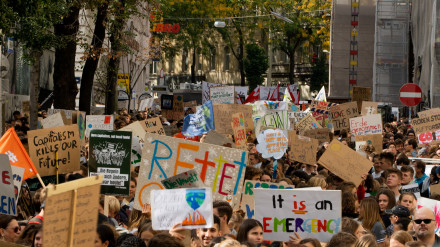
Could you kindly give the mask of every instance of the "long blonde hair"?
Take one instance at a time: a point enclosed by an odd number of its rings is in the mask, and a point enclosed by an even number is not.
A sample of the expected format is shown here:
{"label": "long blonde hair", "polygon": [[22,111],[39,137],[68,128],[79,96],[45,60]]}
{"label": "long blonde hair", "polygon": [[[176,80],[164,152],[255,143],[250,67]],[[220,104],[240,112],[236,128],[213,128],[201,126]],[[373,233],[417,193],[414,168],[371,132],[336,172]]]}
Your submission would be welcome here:
{"label": "long blonde hair", "polygon": [[371,231],[373,227],[376,222],[380,222],[384,227],[381,217],[379,213],[379,206],[376,200],[375,199],[370,197],[371,198],[366,198],[362,200],[360,206],[361,208],[359,218],[362,222],[363,227],[368,230]]}

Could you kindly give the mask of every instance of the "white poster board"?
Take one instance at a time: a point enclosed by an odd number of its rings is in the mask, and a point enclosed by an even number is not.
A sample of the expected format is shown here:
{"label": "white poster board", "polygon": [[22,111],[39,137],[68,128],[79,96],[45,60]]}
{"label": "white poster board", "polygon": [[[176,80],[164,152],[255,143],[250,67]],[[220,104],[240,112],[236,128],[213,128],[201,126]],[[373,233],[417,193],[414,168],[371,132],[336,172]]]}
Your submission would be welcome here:
{"label": "white poster board", "polygon": [[64,122],[62,116],[60,112],[57,113],[52,115],[51,115],[41,120],[42,127],[46,129],[55,127],[64,126]]}
{"label": "white poster board", "polygon": [[113,115],[87,115],[86,118],[86,137],[89,138],[90,132],[90,131],[94,129],[105,130],[113,130],[114,128],[114,119]]}
{"label": "white poster board", "polygon": [[210,100],[214,103],[222,103],[233,104],[236,102],[234,86],[224,86],[222,87],[211,87],[210,90]]}
{"label": "white poster board", "polygon": [[350,119],[350,129],[353,136],[361,135],[376,134],[381,134],[382,132],[382,121],[381,114],[369,114],[371,115],[367,115],[353,118]]}

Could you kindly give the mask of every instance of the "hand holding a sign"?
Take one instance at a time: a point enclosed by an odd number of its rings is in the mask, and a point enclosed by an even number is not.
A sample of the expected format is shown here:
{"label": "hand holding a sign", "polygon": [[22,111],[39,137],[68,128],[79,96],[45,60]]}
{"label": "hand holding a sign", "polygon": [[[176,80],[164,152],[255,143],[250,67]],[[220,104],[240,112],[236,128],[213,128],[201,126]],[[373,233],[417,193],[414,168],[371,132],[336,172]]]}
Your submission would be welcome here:
{"label": "hand holding a sign", "polygon": [[174,237],[180,240],[181,240],[185,239],[185,235],[184,235],[178,232],[180,232],[186,230],[186,229],[182,227],[182,223],[177,223],[172,226],[173,227],[169,230],[169,234]]}

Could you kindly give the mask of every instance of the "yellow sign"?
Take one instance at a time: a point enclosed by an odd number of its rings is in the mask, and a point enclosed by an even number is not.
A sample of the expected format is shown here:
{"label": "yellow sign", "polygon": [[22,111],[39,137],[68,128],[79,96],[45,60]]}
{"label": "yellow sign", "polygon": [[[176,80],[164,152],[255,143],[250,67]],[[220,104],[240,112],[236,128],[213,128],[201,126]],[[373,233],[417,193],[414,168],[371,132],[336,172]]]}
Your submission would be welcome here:
{"label": "yellow sign", "polygon": [[118,73],[117,82],[118,88],[123,88],[123,86],[126,90],[126,92],[129,92],[129,85],[130,81],[129,78],[129,74],[125,73]]}

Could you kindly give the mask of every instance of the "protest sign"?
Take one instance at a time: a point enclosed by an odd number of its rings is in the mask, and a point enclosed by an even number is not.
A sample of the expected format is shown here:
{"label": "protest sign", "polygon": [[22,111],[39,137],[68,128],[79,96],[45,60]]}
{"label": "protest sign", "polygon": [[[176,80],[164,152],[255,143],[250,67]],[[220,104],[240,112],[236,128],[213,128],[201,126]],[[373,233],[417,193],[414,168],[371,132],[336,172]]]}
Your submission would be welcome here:
{"label": "protest sign", "polygon": [[310,106],[310,111],[323,114],[329,114],[329,108],[332,106],[337,105],[336,103],[332,103],[323,101],[319,101],[312,99],[312,102]]}
{"label": "protest sign", "polygon": [[2,240],[0,240],[0,246],[5,247],[23,247],[27,245],[16,244],[11,242],[7,242]]}
{"label": "protest sign", "polygon": [[296,128],[296,124],[302,120],[302,119],[308,115],[308,112],[303,112],[299,111],[295,112],[291,111],[288,111],[288,116],[290,129],[292,129]]}
{"label": "protest sign", "polygon": [[289,122],[288,113],[287,113],[289,105],[287,102],[279,101],[266,101],[262,100],[254,102],[254,108],[253,117],[255,128],[255,133],[258,134],[260,133],[262,127],[271,127],[277,129],[289,129]]}
{"label": "protest sign", "polygon": [[55,127],[64,126],[64,122],[60,111],[58,113],[51,115],[50,114],[47,118],[43,118],[41,121],[42,127],[46,129]]}
{"label": "protest sign", "polygon": [[234,142],[230,139],[229,139],[225,136],[224,135],[219,133],[214,130],[211,130],[206,136],[204,139],[204,143],[212,144],[222,146],[233,147],[234,149],[235,145]]}
{"label": "protest sign", "polygon": [[132,133],[125,131],[92,130],[90,134],[89,171],[90,176],[104,175],[104,179],[102,183],[101,193],[108,195],[116,195],[125,196],[129,195],[130,170],[131,154],[131,147]]}
{"label": "protest sign", "polygon": [[194,188],[203,187],[205,186],[196,170],[193,169],[176,175],[162,181],[161,182],[164,186],[166,189],[185,188]]}
{"label": "protest sign", "polygon": [[440,112],[431,112],[425,115],[425,117],[415,118],[411,120],[411,124],[415,133],[419,134],[429,132],[433,132],[439,129],[440,129]]}
{"label": "protest sign", "polygon": [[254,218],[255,200],[254,191],[256,188],[273,189],[292,189],[295,187],[292,185],[285,186],[277,183],[265,182],[256,181],[250,180],[246,180],[243,188],[242,199],[240,206],[241,209],[245,211],[246,215],[245,214],[245,218]]}
{"label": "protest sign", "polygon": [[219,103],[234,104],[236,100],[235,95],[235,91],[234,86],[223,86],[219,87],[212,87],[208,90],[210,90],[210,100],[214,103]]}
{"label": "protest sign", "polygon": [[312,192],[305,190],[265,189],[255,189],[255,219],[261,222],[263,226],[264,239],[275,241],[289,241],[289,235],[297,233],[303,238],[315,238],[323,242],[328,242],[332,236],[340,231],[341,223],[341,192],[329,190]]}
{"label": "protest sign", "polygon": [[8,155],[4,154],[0,154],[0,202],[1,200],[0,207],[0,213],[10,215],[17,215],[16,204],[17,204],[16,199],[14,187],[13,174],[8,156]]}
{"label": "protest sign", "polygon": [[138,121],[131,123],[131,124],[120,129],[120,131],[128,131],[132,132],[132,136],[135,137],[135,136],[139,138],[138,139],[142,144],[145,140],[145,135],[146,131],[144,126],[146,125],[140,121]]}
{"label": "protest sign", "polygon": [[[76,123],[74,119],[74,112],[77,112],[73,110],[59,109],[48,109],[48,116],[58,113],[62,113],[61,114],[64,124],[65,125],[75,124]],[[58,126],[53,126],[56,127]]]}
{"label": "protest sign", "polygon": [[300,112],[300,106],[298,105],[296,105],[292,103],[290,105],[289,103],[288,110],[290,112]]}
{"label": "protest sign", "polygon": [[318,143],[326,142],[330,142],[330,129],[328,128],[321,128],[319,129],[313,129],[307,130],[303,132],[303,135],[311,138],[316,139],[320,142]]}
{"label": "protest sign", "polygon": [[144,128],[145,123],[140,121],[137,121],[125,127],[120,129],[120,131],[129,131],[132,133],[131,154],[131,162],[132,166],[139,166],[141,161],[141,157],[142,151],[141,146],[145,141],[145,134],[146,132]]}
{"label": "protest sign", "polygon": [[[279,95],[279,90],[278,86],[264,87],[266,86],[260,86],[260,100],[269,100],[275,96]],[[278,101],[280,99],[276,97],[275,97]]]}
{"label": "protest sign", "polygon": [[184,109],[186,110],[188,108],[192,108],[194,111],[197,105],[197,101],[195,100],[191,100],[193,101],[184,102]]}
{"label": "protest sign", "polygon": [[348,103],[341,104],[334,106],[330,107],[331,118],[333,124],[334,130],[341,130],[343,129],[350,130],[349,119],[354,117],[359,116],[358,109],[356,102],[350,102]]}
{"label": "protest sign", "polygon": [[183,96],[181,95],[173,95],[173,106],[172,110],[175,112],[182,112],[180,113],[184,114],[184,107]]}
{"label": "protest sign", "polygon": [[440,184],[434,184],[436,185],[431,185],[430,188],[430,193],[431,195],[436,194],[440,195]]}
{"label": "protest sign", "polygon": [[418,118],[423,118],[429,116],[433,114],[440,113],[440,108],[433,108],[431,109],[419,112],[416,114],[420,117]]}
{"label": "protest sign", "polygon": [[160,135],[165,135],[165,131],[164,130],[161,122],[159,117],[155,117],[157,118],[151,118],[147,119],[144,121],[140,121],[140,122],[145,130],[146,132],[159,134]]}
{"label": "protest sign", "polygon": [[272,158],[279,159],[283,156],[286,151],[288,147],[288,139],[285,135],[282,130],[277,129],[275,130],[271,129],[267,129],[260,133],[257,138],[258,139],[258,143],[256,147],[258,152],[261,153],[263,158]]}
{"label": "protest sign", "polygon": [[350,120],[350,126],[351,134],[354,136],[360,135],[377,134],[382,134],[382,119],[381,114],[371,114],[369,115],[352,118]]}
{"label": "protest sign", "polygon": [[358,110],[359,109],[360,109],[362,105],[362,101],[371,101],[371,88],[367,87],[353,87],[352,92],[353,92],[352,97],[352,101],[357,103]]}
{"label": "protest sign", "polygon": [[140,210],[143,204],[149,202],[149,194],[151,190],[158,189],[165,189],[159,182],[165,179],[188,170],[195,169],[206,186],[212,189],[214,199],[227,201],[234,205],[239,203],[240,194],[243,183],[244,174],[248,159],[246,151],[203,143],[190,141],[182,139],[147,133],[142,153],[142,160],[140,168],[140,173],[135,200],[135,208]]}
{"label": "protest sign", "polygon": [[357,146],[356,150],[360,150],[361,149],[363,145],[372,145],[374,148],[376,153],[377,152],[382,152],[383,146],[383,139],[382,134],[374,134],[372,135],[359,135],[355,136],[356,148]]}
{"label": "protest sign", "polygon": [[206,103],[205,102],[210,100],[210,88],[212,87],[223,86],[220,84],[211,83],[203,81],[202,84],[202,104]]}
{"label": "protest sign", "polygon": [[377,114],[378,112],[378,103],[376,102],[364,101],[362,102],[361,115],[363,116],[373,114]]}
{"label": "protest sign", "polygon": [[236,147],[238,148],[242,148],[246,147],[246,140],[247,142],[246,133],[246,129],[244,125],[244,120],[243,113],[236,113],[232,115],[232,127],[234,135],[235,143]]}
{"label": "protest sign", "polygon": [[29,149],[30,158],[35,165],[40,175],[41,176],[56,175],[56,165],[59,164],[59,174],[63,174],[78,170],[80,167],[80,158],[79,137],[78,126],[76,125],[70,125],[47,129],[28,131]]}
{"label": "protest sign", "polygon": [[357,186],[362,182],[362,175],[367,174],[373,165],[373,163],[367,159],[363,157],[355,151],[338,141],[334,139],[327,148],[327,149],[321,157],[318,162],[320,164],[324,166],[329,170],[344,180],[352,182]]}
{"label": "protest sign", "polygon": [[296,135],[295,131],[289,131],[289,140],[290,146],[289,159],[297,161],[303,163],[312,165],[316,164],[316,153],[318,149],[319,144],[318,140],[303,136]]}
{"label": "protest sign", "polygon": [[164,110],[172,110],[173,108],[173,103],[174,97],[175,96],[171,95],[162,94],[161,97],[161,109]]}
{"label": "protest sign", "polygon": [[47,197],[45,201],[43,239],[43,246],[50,247],[68,247],[73,246],[78,247],[86,247],[93,246],[96,236],[96,229],[98,214],[100,187],[103,178],[101,176],[80,179],[65,183],[53,186],[49,186],[47,190]]}
{"label": "protest sign", "polygon": [[16,206],[17,205],[19,194],[20,196],[21,186],[23,181],[23,177],[25,169],[21,167],[13,166],[11,165],[12,174],[13,174],[12,178],[14,186],[14,190],[16,202]]}
{"label": "protest sign", "polygon": [[151,108],[152,108],[154,102],[154,98],[152,97],[150,98],[149,98],[141,100],[140,104],[139,105],[139,111],[146,111]]}
{"label": "protest sign", "polygon": [[436,132],[435,139],[432,132],[428,132],[417,134],[417,138],[419,142],[419,144],[428,144],[435,140],[437,140],[438,136],[437,134],[438,130]]}
{"label": "protest sign", "polygon": [[[162,95],[162,115],[169,120],[180,120],[184,118],[184,114],[183,97],[182,95]],[[168,96],[166,97],[164,99],[164,96]],[[170,100],[171,97],[171,102]]]}
{"label": "protest sign", "polygon": [[209,188],[187,188],[185,189],[161,190],[152,190],[150,199],[151,205],[152,226],[154,230],[170,230],[176,223],[181,223],[183,228],[190,229],[205,228],[209,228],[213,226],[212,192]]}
{"label": "protest sign", "polygon": [[401,186],[400,190],[399,190],[401,194],[405,192],[409,192],[413,193],[416,197],[417,199],[421,197],[420,193],[420,189],[418,183],[413,183],[415,184],[410,184],[402,186]]}
{"label": "protest sign", "polygon": [[86,118],[86,130],[85,134],[87,138],[89,138],[90,132],[90,131],[94,129],[103,130],[113,130],[114,128],[114,119],[113,115],[87,115]]}
{"label": "protest sign", "polygon": [[85,146],[85,140],[86,122],[86,112],[79,111],[75,111],[77,112],[74,112],[73,120],[73,124],[77,123],[76,124],[78,125],[79,135],[80,141],[82,146]]}
{"label": "protest sign", "polygon": [[310,113],[305,117],[303,118],[296,124],[295,125],[295,129],[299,130],[300,132],[301,133],[307,130],[313,129],[322,128],[322,127]]}
{"label": "protest sign", "polygon": [[214,115],[215,127],[216,132],[223,134],[229,134],[233,133],[232,126],[224,123],[230,123],[232,120],[232,114],[238,112],[243,113],[245,125],[247,133],[247,136],[252,135],[254,130],[254,126],[252,118],[252,105],[228,104],[224,104],[214,103],[213,106]]}

